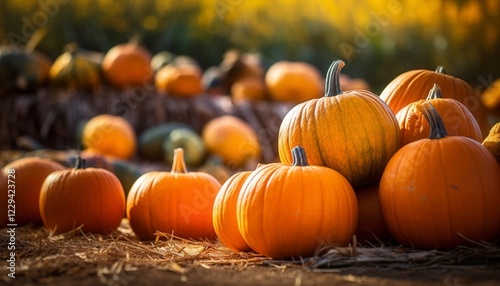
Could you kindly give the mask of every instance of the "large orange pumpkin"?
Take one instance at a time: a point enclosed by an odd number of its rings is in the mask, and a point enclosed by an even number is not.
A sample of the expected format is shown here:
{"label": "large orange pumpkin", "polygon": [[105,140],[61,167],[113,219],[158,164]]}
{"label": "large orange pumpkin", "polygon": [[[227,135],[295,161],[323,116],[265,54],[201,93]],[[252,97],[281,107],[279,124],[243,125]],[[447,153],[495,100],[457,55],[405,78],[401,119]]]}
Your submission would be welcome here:
{"label": "large orange pumpkin", "polygon": [[409,144],[401,148],[388,163],[381,180],[379,194],[384,219],[393,237],[401,244],[419,249],[449,249],[462,245],[471,244],[471,241],[493,241],[500,236],[500,209],[497,204],[500,200],[500,168],[492,154],[477,141],[461,136],[447,136],[445,127],[440,117],[431,104],[425,103],[423,111],[430,125],[430,137]]}
{"label": "large orange pumpkin", "polygon": [[465,136],[482,143],[483,136],[480,127],[472,114],[462,103],[452,98],[443,98],[439,85],[435,85],[430,91],[428,96],[425,100],[421,100],[411,103],[400,110],[396,115],[401,131],[401,146],[424,138],[428,138],[430,130],[429,125],[422,114],[420,105],[431,103],[441,116],[446,128],[448,135],[454,135]]}
{"label": "large orange pumpkin", "polygon": [[293,164],[272,163],[259,166],[245,181],[240,192],[237,204],[237,216],[238,226],[242,236],[251,248],[257,252],[273,258],[299,258],[313,255],[318,248],[324,245],[344,245],[351,241],[356,228],[358,213],[356,197],[353,189],[346,179],[336,171],[325,167],[308,165],[305,150],[297,146],[293,151]]}
{"label": "large orange pumpkin", "polygon": [[212,176],[203,172],[188,172],[183,159],[183,149],[179,148],[175,150],[172,168],[170,172],[148,172],[141,176],[134,184],[129,192],[127,199],[127,217],[134,232],[141,240],[151,240],[155,238],[156,230],[187,239],[212,239],[216,238],[212,217],[214,201],[221,184]]}
{"label": "large orange pumpkin", "polygon": [[297,105],[286,114],[279,129],[278,145],[280,161],[288,164],[292,163],[291,149],[295,146],[302,146],[306,151],[311,165],[319,165],[333,168],[342,174],[355,187],[367,185],[379,180],[386,164],[399,147],[399,126],[394,115],[384,102],[371,92],[363,90],[355,90],[344,92],[340,89],[339,76],[341,68],[345,65],[343,61],[337,60],[329,68],[326,80],[326,92],[324,97],[318,98]]}
{"label": "large orange pumpkin", "polygon": [[239,230],[237,220],[237,212],[236,208],[239,195],[241,188],[245,181],[252,172],[253,171],[242,171],[244,172],[239,172],[231,176],[222,186],[215,199],[213,213],[213,218],[214,228],[217,235],[222,243],[229,248],[235,251],[250,251],[251,249],[243,238]]}
{"label": "large orange pumpkin", "polygon": [[93,149],[96,153],[113,156],[118,158],[129,159],[135,154],[137,146],[137,140],[134,129],[128,121],[122,117],[108,114],[101,114],[90,119],[85,125],[82,132],[82,142],[85,147],[89,149]]}
{"label": "large orange pumpkin", "polygon": [[118,227],[125,212],[125,199],[123,187],[118,179],[114,174],[107,170],[98,168],[85,168],[85,161],[78,157],[75,167],[71,169],[53,172],[45,180],[41,188],[39,206],[44,225],[55,235],[69,231],[81,226],[83,232],[99,233],[102,234],[110,233]]}
{"label": "large orange pumpkin", "polygon": [[[8,164],[1,170],[0,191],[0,208],[2,211],[0,214],[0,228],[5,226],[9,223],[13,223],[19,226],[31,223],[38,225],[43,223],[40,215],[39,200],[41,187],[46,177],[53,172],[64,169],[63,165],[48,159],[33,157],[28,157],[16,160]],[[8,200],[12,198],[12,203],[13,207],[8,207]],[[13,216],[8,216],[8,214],[13,214]],[[12,217],[13,221],[8,219]]]}
{"label": "large orange pumpkin", "polygon": [[150,65],[152,56],[149,50],[139,44],[133,43],[125,43],[114,46],[106,53],[102,62],[102,69],[105,76],[109,83],[114,86],[121,89],[128,87],[141,86],[147,86],[151,84],[153,76],[153,71]]}
{"label": "large orange pumpkin", "polygon": [[433,85],[436,84],[441,88],[443,96],[447,98],[452,98],[457,100],[466,106],[474,116],[480,127],[482,132],[483,138],[487,136],[490,126],[488,122],[486,110],[480,99],[471,86],[466,82],[461,79],[446,74],[446,70],[439,65],[435,71],[421,69],[408,71],[399,75],[386,86],[380,95],[380,99],[384,100],[395,114],[402,108],[411,103],[426,98]]}
{"label": "large orange pumpkin", "polygon": [[312,99],[321,97],[324,90],[324,82],[321,74],[319,70],[311,64],[304,62],[278,61],[269,67],[265,75],[265,81],[271,100],[298,103]]}

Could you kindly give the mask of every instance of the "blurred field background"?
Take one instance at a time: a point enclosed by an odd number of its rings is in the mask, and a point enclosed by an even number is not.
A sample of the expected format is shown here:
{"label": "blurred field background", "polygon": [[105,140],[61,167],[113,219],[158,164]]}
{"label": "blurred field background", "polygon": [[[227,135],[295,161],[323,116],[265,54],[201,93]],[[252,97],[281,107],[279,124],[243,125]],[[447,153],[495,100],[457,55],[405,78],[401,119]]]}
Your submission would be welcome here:
{"label": "blurred field background", "polygon": [[0,39],[7,42],[24,45],[36,29],[43,29],[46,33],[36,48],[54,58],[61,53],[64,45],[70,42],[78,42],[82,48],[104,52],[116,44],[137,38],[154,53],[165,50],[194,57],[205,68],[219,63],[224,52],[230,48],[238,48],[244,51],[259,52],[267,65],[279,60],[300,60],[312,63],[325,73],[329,64],[335,59],[343,59],[347,64],[343,71],[351,76],[365,78],[376,92],[380,92],[389,81],[402,72],[416,68],[434,69],[438,65],[446,66],[448,73],[466,80],[480,92],[500,75],[500,0],[449,0],[421,1],[415,0],[311,1],[278,0],[274,1],[216,0],[172,0],[168,1],[152,0],[141,1],[85,0],[1,0],[0,5]]}

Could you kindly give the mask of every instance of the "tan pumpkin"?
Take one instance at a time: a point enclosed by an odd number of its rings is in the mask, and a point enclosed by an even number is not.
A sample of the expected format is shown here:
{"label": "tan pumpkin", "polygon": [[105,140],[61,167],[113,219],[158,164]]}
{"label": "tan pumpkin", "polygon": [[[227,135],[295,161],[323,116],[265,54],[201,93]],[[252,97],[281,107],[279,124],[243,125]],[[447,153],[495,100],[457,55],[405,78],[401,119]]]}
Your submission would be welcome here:
{"label": "tan pumpkin", "polygon": [[482,145],[488,149],[494,156],[499,164],[500,164],[500,122],[497,122],[491,129],[488,135],[482,143]]}

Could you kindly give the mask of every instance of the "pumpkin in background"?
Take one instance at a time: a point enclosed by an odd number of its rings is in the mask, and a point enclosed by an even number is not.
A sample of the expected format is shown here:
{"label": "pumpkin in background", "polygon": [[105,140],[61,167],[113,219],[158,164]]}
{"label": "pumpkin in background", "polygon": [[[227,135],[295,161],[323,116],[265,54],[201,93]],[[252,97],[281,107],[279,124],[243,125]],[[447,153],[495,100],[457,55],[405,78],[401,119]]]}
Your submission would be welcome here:
{"label": "pumpkin in background", "polygon": [[379,200],[379,182],[375,183],[365,187],[356,189],[355,191],[358,204],[358,223],[356,231],[357,241],[362,244],[380,244],[388,241],[391,237],[390,233],[385,223],[382,213]]}
{"label": "pumpkin in background", "polygon": [[150,160],[163,160],[163,154],[162,145],[164,141],[172,131],[178,128],[192,128],[188,124],[177,122],[170,122],[168,123],[163,123],[152,126],[148,128],[141,133],[139,137],[138,148],[139,155],[144,158]]}
{"label": "pumpkin in background", "polygon": [[162,150],[163,156],[168,163],[172,166],[174,154],[176,149],[181,148],[183,149],[185,154],[184,161],[188,167],[196,167],[200,166],[203,162],[206,156],[206,149],[202,137],[195,131],[191,128],[176,128],[169,133],[162,143]]}
{"label": "pumpkin in background", "polygon": [[112,47],[105,55],[102,62],[102,70],[109,83],[117,88],[122,89],[129,87],[140,86],[146,86],[150,85],[153,77],[153,71],[150,65],[152,56],[149,50],[139,44],[133,43],[124,43]]}
{"label": "pumpkin in background", "polygon": [[42,219],[45,226],[50,230],[53,235],[64,233],[72,230],[81,226],[83,232],[97,233],[102,234],[109,234],[118,227],[125,212],[125,198],[124,191],[120,182],[113,173],[107,170],[98,168],[85,168],[85,161],[78,157],[75,167],[67,170],[57,171],[50,174],[45,180],[41,188],[39,205]]}
{"label": "pumpkin in background", "polygon": [[165,66],[173,62],[175,56],[176,55],[168,51],[162,51],[157,53],[151,58],[151,67],[154,73],[155,73],[160,69]]}
{"label": "pumpkin in background", "polygon": [[183,159],[183,150],[180,148],[175,151],[173,164],[170,172],[149,172],[144,174],[134,183],[127,197],[127,217],[134,232],[141,240],[151,240],[155,238],[155,232],[159,231],[187,239],[215,239],[216,235],[213,225],[212,216],[213,204],[221,185],[215,178],[205,172],[188,172]]}
{"label": "pumpkin in background", "polygon": [[82,134],[82,143],[87,148],[96,150],[102,154],[124,159],[130,159],[135,154],[137,141],[134,129],[128,121],[122,117],[108,114],[101,114],[90,119],[84,126]]}
{"label": "pumpkin in background", "polygon": [[[40,214],[39,201],[41,187],[46,177],[53,172],[63,170],[64,166],[54,161],[45,158],[29,157],[14,160],[1,169],[0,192],[0,208],[2,211],[0,215],[0,228],[4,227],[9,223],[14,223],[20,226],[31,223],[38,225],[42,225],[42,219]],[[8,221],[8,199],[11,198],[15,201],[15,221]],[[14,189],[14,193],[8,191]],[[14,187],[9,187],[10,184]],[[11,197],[12,194],[16,196]]]}
{"label": "pumpkin in background", "polygon": [[265,82],[268,89],[270,98],[275,101],[299,103],[312,99],[319,98],[324,91],[324,81],[320,71],[314,66],[308,63],[304,62],[278,61],[269,67],[265,75]]}
{"label": "pumpkin in background", "polygon": [[345,245],[351,240],[356,229],[358,214],[356,196],[352,187],[344,177],[334,170],[320,166],[308,165],[305,150],[298,146],[292,150],[293,158],[292,166],[279,163],[273,163],[261,165],[247,177],[240,191],[237,204],[237,219],[240,232],[243,238],[254,251],[273,258],[282,259],[305,257],[313,255],[318,248],[324,245]]}
{"label": "pumpkin in background", "polygon": [[230,92],[232,100],[236,103],[240,102],[245,101],[266,100],[267,99],[265,82],[261,78],[255,77],[247,77],[238,80],[232,84]]}
{"label": "pumpkin in background", "polygon": [[341,89],[346,91],[351,90],[361,89],[364,90],[371,90],[371,88],[367,81],[361,78],[352,78],[351,76],[344,74],[341,73],[339,77],[340,87]]}
{"label": "pumpkin in background", "polygon": [[488,135],[484,140],[481,144],[488,149],[494,156],[499,164],[500,164],[500,122],[497,122],[491,129]]}
{"label": "pumpkin in background", "polygon": [[483,138],[481,130],[477,122],[471,112],[463,104],[452,98],[443,98],[440,88],[435,84],[425,100],[421,100],[411,103],[400,110],[396,115],[401,131],[401,146],[424,138],[428,138],[430,130],[429,125],[422,114],[420,105],[431,103],[437,111],[440,114],[448,134],[454,136],[463,136],[468,137],[482,143]]}
{"label": "pumpkin in background", "polygon": [[214,230],[222,243],[229,248],[237,252],[242,251],[250,251],[251,249],[242,236],[239,230],[237,220],[237,203],[241,188],[245,181],[252,172],[253,171],[242,171],[244,172],[239,172],[231,176],[222,186],[215,199],[213,213],[213,218]]}
{"label": "pumpkin in background", "polygon": [[472,87],[466,82],[461,79],[448,75],[441,65],[435,71],[425,70],[412,70],[401,74],[391,81],[384,89],[380,95],[380,98],[385,101],[396,115],[400,109],[413,102],[426,98],[435,83],[441,88],[443,95],[447,98],[452,98],[457,100],[466,106],[474,116],[480,127],[482,132],[483,138],[487,136],[490,126],[488,122],[486,111],[484,106]]}
{"label": "pumpkin in background", "polygon": [[80,52],[79,47],[75,44],[71,44],[66,47],[65,52],[56,59],[50,69],[50,79],[51,83],[57,86],[67,87],[79,90],[94,90],[100,85],[101,79],[101,68],[99,63],[91,60],[85,56],[85,52]]}
{"label": "pumpkin in background", "polygon": [[256,133],[251,126],[241,119],[232,115],[223,115],[212,119],[205,125],[202,131],[202,137],[208,151],[213,154],[220,156],[224,163],[231,167],[238,167],[250,160],[259,158],[261,153],[260,144]]}
{"label": "pumpkin in background", "polygon": [[187,97],[194,97],[199,95],[203,92],[202,79],[203,71],[199,66],[192,64],[169,64],[159,69],[155,76],[155,85],[158,90],[174,96]]}
{"label": "pumpkin in background", "polygon": [[0,86],[0,94],[15,91],[32,91],[43,84],[47,80],[48,76],[45,62],[41,61],[40,58],[17,47],[4,45],[5,46],[0,46],[0,82],[2,83]]}
{"label": "pumpkin in background", "polygon": [[500,209],[498,205],[500,198],[500,167],[489,151],[477,141],[461,136],[448,136],[442,120],[431,104],[427,103],[422,106],[423,112],[430,125],[430,136],[402,147],[389,161],[381,179],[379,193],[381,207],[387,225],[394,239],[401,244],[418,249],[449,249],[462,245],[469,245],[474,241],[493,241],[500,236]]}
{"label": "pumpkin in background", "polygon": [[207,173],[211,175],[215,178],[221,183],[219,184],[224,184],[230,177],[233,174],[231,170],[225,165],[224,164],[219,156],[215,155],[209,155],[206,159],[203,165],[198,168],[198,171]]}
{"label": "pumpkin in background", "polygon": [[490,111],[496,112],[500,112],[500,78],[499,78],[492,83],[481,95],[481,100],[485,107]]}
{"label": "pumpkin in background", "polygon": [[398,124],[394,115],[387,105],[374,94],[369,91],[357,90],[342,92],[339,81],[340,70],[344,65],[343,61],[339,60],[332,63],[328,71],[326,82],[326,92],[324,97],[307,101],[297,105],[288,112],[281,123],[278,136],[278,149],[281,162],[289,164],[293,161],[291,151],[294,146],[301,146],[307,153],[310,164],[324,166],[334,169],[343,175],[356,188],[379,181],[386,164],[399,147],[400,134]]}

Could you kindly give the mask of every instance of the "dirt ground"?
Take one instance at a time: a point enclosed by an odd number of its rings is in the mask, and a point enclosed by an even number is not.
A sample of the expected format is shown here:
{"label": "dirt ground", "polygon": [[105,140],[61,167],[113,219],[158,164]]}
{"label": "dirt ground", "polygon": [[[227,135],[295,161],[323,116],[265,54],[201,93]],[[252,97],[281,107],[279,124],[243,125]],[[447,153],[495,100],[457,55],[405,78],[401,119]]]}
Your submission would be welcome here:
{"label": "dirt ground", "polygon": [[116,276],[96,275],[90,276],[77,273],[70,276],[52,276],[41,278],[35,281],[28,280],[21,277],[9,281],[8,285],[132,285],[136,286],[143,285],[226,285],[252,286],[259,285],[292,285],[296,286],[303,285],[371,285],[375,286],[390,285],[412,286],[417,285],[500,285],[500,269],[477,269],[473,271],[453,270],[431,270],[427,269],[407,271],[390,271],[378,269],[357,269],[341,270],[337,269],[321,270],[305,270],[298,267],[294,267],[251,265],[253,266],[241,266],[233,267],[219,266],[207,268],[201,267],[194,267],[181,274],[166,270],[150,269],[146,268]]}

